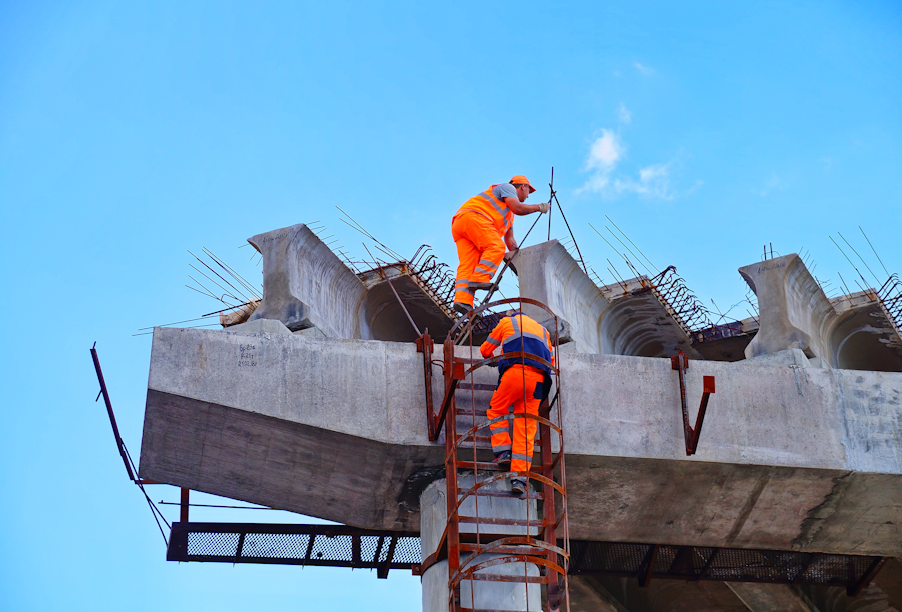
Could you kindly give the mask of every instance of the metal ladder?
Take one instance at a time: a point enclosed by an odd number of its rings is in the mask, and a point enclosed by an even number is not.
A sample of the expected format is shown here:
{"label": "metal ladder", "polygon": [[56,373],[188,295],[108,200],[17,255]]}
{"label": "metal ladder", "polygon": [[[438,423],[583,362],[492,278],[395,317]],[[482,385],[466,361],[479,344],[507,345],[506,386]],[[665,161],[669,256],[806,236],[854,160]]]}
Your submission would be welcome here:
{"label": "metal ladder", "polygon": [[[444,432],[447,493],[447,524],[439,547],[421,566],[421,573],[437,561],[447,559],[449,572],[449,612],[486,612],[486,608],[474,607],[480,582],[523,583],[527,609],[538,609],[530,584],[539,584],[541,608],[549,612],[569,608],[567,573],[570,552],[567,519],[567,500],[561,423],[560,370],[552,367],[554,396],[541,402],[538,416],[521,413],[512,415],[513,419],[525,418],[537,421],[537,432],[531,470],[527,472],[501,472],[492,461],[491,440],[486,408],[496,385],[477,381],[475,375],[481,368],[498,362],[502,356],[482,360],[478,346],[473,344],[472,323],[476,317],[460,318],[445,339],[442,362],[444,391],[438,410],[433,409],[432,386],[433,343],[426,332],[418,341],[418,350],[423,353],[430,441],[438,441]],[[526,518],[504,518],[480,516],[479,506],[499,497],[526,504]],[[542,303],[526,298],[513,298],[482,305],[470,314],[477,315],[486,309],[510,304],[514,307],[527,304],[546,311],[559,329],[557,316]],[[529,482],[526,493],[519,500],[503,487],[506,480],[517,476]],[[456,397],[458,391],[468,392],[467,406]],[[517,353],[506,357],[524,356],[541,361],[539,357],[525,353]],[[455,347],[456,342],[469,335],[468,345]],[[558,355],[557,336],[553,333],[553,344]]]}

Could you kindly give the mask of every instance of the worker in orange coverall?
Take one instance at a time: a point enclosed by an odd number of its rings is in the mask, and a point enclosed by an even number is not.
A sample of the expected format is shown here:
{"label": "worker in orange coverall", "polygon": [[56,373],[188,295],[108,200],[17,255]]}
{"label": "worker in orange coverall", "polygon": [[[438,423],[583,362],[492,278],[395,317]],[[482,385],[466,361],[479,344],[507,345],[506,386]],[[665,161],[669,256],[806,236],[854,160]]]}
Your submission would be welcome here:
{"label": "worker in orange coverall", "polygon": [[513,234],[513,215],[527,215],[537,212],[546,213],[550,211],[550,202],[533,205],[524,203],[530,194],[535,191],[525,176],[516,175],[507,183],[494,185],[466,201],[452,218],[452,236],[457,246],[459,261],[455,282],[455,295],[453,308],[463,314],[473,307],[475,290],[480,289],[488,290],[491,286],[491,281],[505,255],[505,246],[512,255],[518,247]]}
{"label": "worker in orange coverall", "polygon": [[[514,415],[490,425],[492,447],[495,454],[494,463],[502,469],[509,467],[513,472],[526,472],[530,469],[537,426],[536,420],[515,417],[518,412],[538,415],[538,408],[542,400],[547,397],[551,385],[550,368],[541,362],[521,356],[502,359],[498,364],[500,379],[499,385],[491,400],[487,415],[489,421],[505,415]],[[535,355],[554,365],[553,348],[549,332],[538,322],[516,310],[500,321],[479,349],[484,358],[489,358],[500,345],[503,355],[521,352]],[[511,481],[511,492],[519,496],[526,491],[527,480],[514,477]],[[511,435],[511,421],[513,421],[513,435]]]}

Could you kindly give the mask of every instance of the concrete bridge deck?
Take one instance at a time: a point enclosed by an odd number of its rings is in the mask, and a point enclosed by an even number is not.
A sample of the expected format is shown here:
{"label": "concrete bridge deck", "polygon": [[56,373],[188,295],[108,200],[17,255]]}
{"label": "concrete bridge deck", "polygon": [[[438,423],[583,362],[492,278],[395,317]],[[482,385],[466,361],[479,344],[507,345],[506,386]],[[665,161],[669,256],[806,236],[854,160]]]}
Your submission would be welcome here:
{"label": "concrete bridge deck", "polygon": [[[668,359],[610,355],[566,354],[562,356],[562,404],[567,460],[571,537],[581,539],[797,550],[851,554],[902,555],[902,454],[897,443],[902,432],[902,373],[720,362],[693,361],[687,374],[690,406],[698,403],[704,374],[717,378],[697,455],[685,457],[677,378]],[[443,444],[427,441],[422,360],[412,344],[361,340],[313,339],[292,334],[277,321],[258,321],[234,332],[157,328],[154,335],[140,471],[145,478],[368,528],[417,530],[419,492],[442,471]],[[493,372],[485,371],[482,382],[492,382]],[[438,379],[433,392],[441,397]]]}

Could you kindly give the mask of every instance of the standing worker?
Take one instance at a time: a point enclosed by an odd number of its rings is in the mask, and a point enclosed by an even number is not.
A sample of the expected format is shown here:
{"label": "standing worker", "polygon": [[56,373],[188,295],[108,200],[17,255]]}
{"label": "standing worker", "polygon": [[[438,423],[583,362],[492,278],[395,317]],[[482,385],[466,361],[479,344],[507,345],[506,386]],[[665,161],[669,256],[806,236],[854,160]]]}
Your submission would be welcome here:
{"label": "standing worker", "polygon": [[458,249],[459,261],[455,282],[455,297],[453,308],[464,315],[473,307],[475,289],[491,289],[491,281],[505,255],[505,245],[511,254],[519,248],[513,234],[513,215],[528,215],[536,212],[547,213],[551,207],[548,202],[535,205],[523,203],[534,190],[525,176],[516,175],[507,183],[494,185],[466,201],[452,219],[452,235]]}
{"label": "standing worker", "polygon": [[[498,363],[500,378],[499,385],[492,397],[487,414],[489,421],[507,415],[514,414],[490,425],[492,447],[495,454],[494,463],[504,470],[509,465],[512,472],[526,472],[530,469],[537,426],[536,420],[516,416],[523,413],[538,415],[538,408],[542,400],[547,397],[551,386],[550,368],[539,361],[522,356],[501,359]],[[510,313],[500,321],[480,348],[482,356],[488,359],[500,345],[503,355],[522,352],[537,356],[554,365],[553,348],[549,332],[539,323],[518,311]],[[516,496],[525,493],[528,482],[521,478],[511,478],[511,490]],[[511,418],[513,422],[513,435],[511,435]]]}

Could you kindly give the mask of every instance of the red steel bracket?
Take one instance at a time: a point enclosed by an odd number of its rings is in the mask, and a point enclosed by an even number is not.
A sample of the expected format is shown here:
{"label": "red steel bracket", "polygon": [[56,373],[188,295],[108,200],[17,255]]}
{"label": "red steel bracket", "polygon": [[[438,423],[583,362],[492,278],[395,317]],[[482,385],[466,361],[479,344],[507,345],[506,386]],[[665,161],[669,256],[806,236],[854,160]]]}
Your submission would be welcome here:
{"label": "red steel bracket", "polygon": [[715,376],[703,376],[703,394],[694,429],[690,423],[688,411],[685,377],[685,373],[689,366],[687,356],[677,347],[678,354],[671,357],[672,369],[678,371],[682,414],[687,457],[696,453],[703,423],[710,395],[715,393]]}

